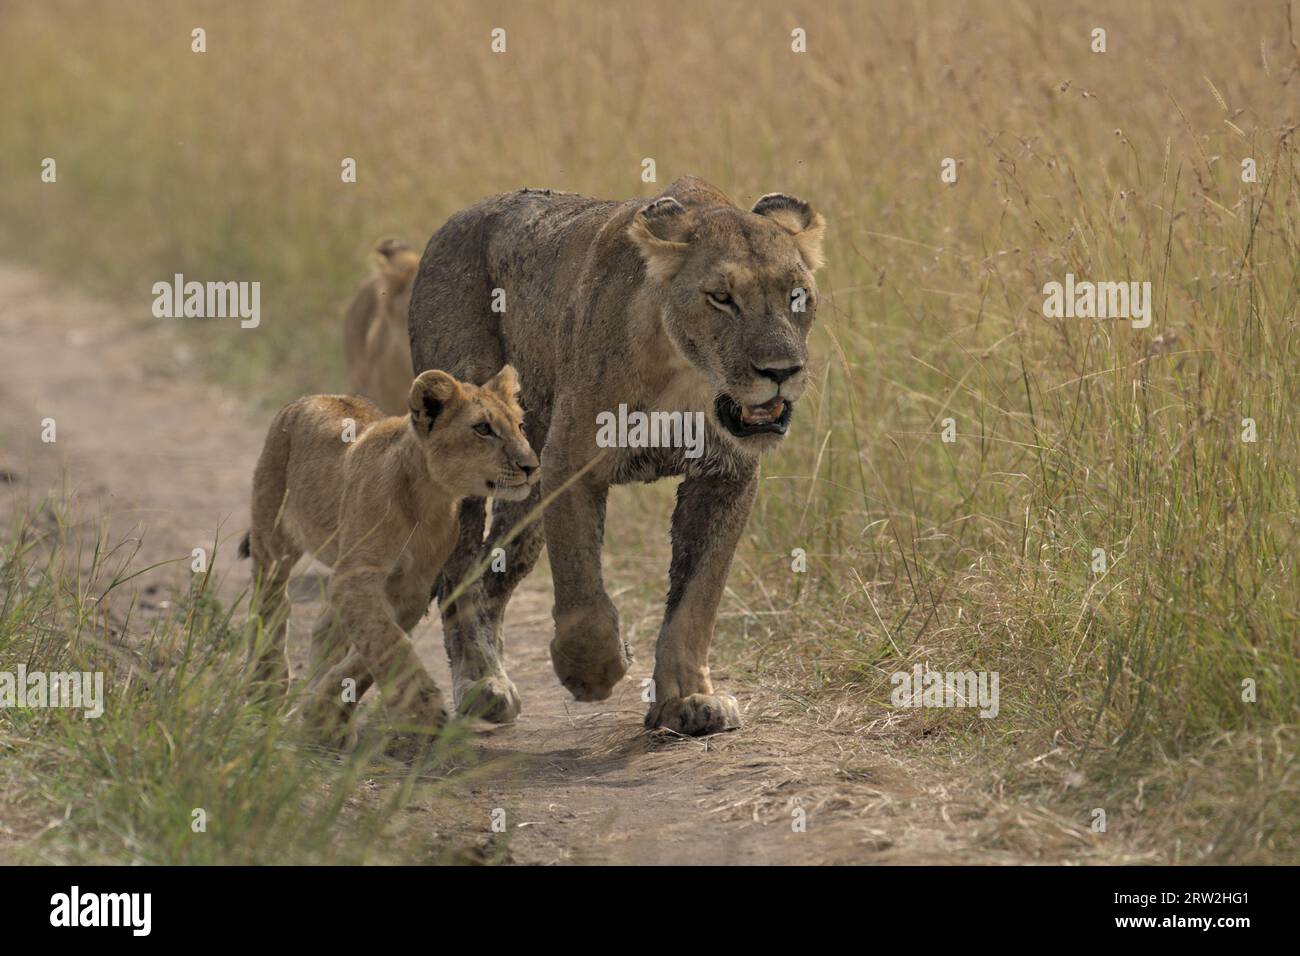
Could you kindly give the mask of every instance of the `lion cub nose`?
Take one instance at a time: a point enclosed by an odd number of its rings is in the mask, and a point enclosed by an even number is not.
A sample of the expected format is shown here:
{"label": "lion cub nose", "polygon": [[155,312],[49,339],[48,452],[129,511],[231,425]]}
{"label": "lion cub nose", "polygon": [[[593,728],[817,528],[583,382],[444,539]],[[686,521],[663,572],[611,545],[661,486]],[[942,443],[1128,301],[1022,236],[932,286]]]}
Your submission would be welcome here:
{"label": "lion cub nose", "polygon": [[799,373],[802,369],[802,365],[793,365],[785,367],[759,367],[753,366],[755,372],[762,376],[773,380],[778,386],[788,379]]}
{"label": "lion cub nose", "polygon": [[530,477],[537,469],[538,465],[525,463],[519,465],[520,470],[523,472],[526,478]]}

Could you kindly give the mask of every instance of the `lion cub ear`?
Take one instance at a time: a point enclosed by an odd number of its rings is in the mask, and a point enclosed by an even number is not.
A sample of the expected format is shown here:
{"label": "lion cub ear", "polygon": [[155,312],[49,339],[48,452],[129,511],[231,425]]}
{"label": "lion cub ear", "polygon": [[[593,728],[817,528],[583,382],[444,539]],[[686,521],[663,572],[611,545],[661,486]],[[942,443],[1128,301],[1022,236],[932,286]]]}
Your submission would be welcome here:
{"label": "lion cub ear", "polygon": [[694,226],[694,216],[676,200],[665,196],[652,202],[637,212],[627,230],[627,235],[638,248],[645,262],[648,276],[657,281],[668,281],[676,274],[685,260]]}
{"label": "lion cub ear", "polygon": [[417,433],[426,434],[431,432],[435,423],[447,408],[462,397],[460,385],[451,375],[440,370],[429,370],[420,374],[412,384],[408,399],[412,421]]}
{"label": "lion cub ear", "polygon": [[508,401],[516,401],[520,392],[520,385],[518,375],[514,367],[506,363],[483,387],[496,392]]}
{"label": "lion cub ear", "polygon": [[770,218],[793,236],[802,258],[809,269],[815,271],[824,264],[822,245],[826,225],[824,218],[803,200],[780,193],[771,193],[761,197],[752,208],[753,213]]}

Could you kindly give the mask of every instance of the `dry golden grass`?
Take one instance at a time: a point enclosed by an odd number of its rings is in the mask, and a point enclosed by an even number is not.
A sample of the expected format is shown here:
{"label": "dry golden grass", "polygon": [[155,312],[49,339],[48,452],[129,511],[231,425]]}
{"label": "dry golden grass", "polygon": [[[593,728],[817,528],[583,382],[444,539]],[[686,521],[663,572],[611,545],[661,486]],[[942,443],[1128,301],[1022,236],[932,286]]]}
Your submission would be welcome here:
{"label": "dry golden grass", "polygon": [[[701,174],[743,202],[775,189],[807,197],[830,221],[824,304],[814,339],[818,383],[785,449],[768,461],[750,535],[733,571],[720,642],[730,661],[806,697],[853,701],[865,724],[887,713],[888,674],[916,663],[1001,672],[1002,715],[984,722],[963,711],[904,714],[917,750],[1001,789],[1086,821],[1089,807],[1124,807],[1115,824],[1162,860],[1296,859],[1295,715],[1300,708],[1297,447],[1300,170],[1295,139],[1300,82],[1300,13],[1276,3],[992,3],[656,4],[328,3],[126,5],[30,4],[8,9],[0,50],[11,80],[0,88],[2,249],[149,309],[148,285],[177,273],[263,282],[263,327],[194,330],[224,380],[266,401],[341,386],[338,317],[376,237],[398,233],[420,243],[454,210],[490,193],[536,184],[604,196],[651,195],[677,175]],[[1154,324],[1043,318],[1042,285],[1070,273],[1097,281],[1152,281]],[[645,540],[645,509],[611,519],[611,580],[649,598],[648,570],[664,567],[664,535]],[[59,160],[57,185],[38,181],[43,156]],[[358,160],[359,182],[340,183],[342,157]],[[508,53],[490,53],[489,32],[507,28]],[[809,552],[809,574],[790,573],[794,547]],[[208,53],[190,53],[192,27],[206,28]],[[807,30],[808,54],[790,52],[792,28]],[[655,158],[659,183],[640,182],[642,158]],[[943,158],[958,160],[958,182],[939,181]],[[1107,53],[1090,52],[1092,28],[1107,29]],[[1107,574],[1089,571],[1095,547],[1109,552]],[[952,417],[960,439],[942,444],[939,423]],[[1245,417],[1257,422],[1258,442],[1239,440]],[[1243,679],[1257,682],[1258,702],[1241,702]],[[1246,157],[1257,161],[1258,182],[1240,179]]]}

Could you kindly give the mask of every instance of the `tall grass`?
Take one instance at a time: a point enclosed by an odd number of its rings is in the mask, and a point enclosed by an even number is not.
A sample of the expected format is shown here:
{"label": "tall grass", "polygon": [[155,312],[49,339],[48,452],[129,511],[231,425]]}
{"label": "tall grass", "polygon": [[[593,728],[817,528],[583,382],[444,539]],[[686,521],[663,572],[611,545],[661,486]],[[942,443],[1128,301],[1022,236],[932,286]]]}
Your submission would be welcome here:
{"label": "tall grass", "polygon": [[6,824],[0,855],[8,863],[276,864],[452,861],[466,848],[447,845],[426,828],[403,822],[402,809],[437,792],[437,786],[419,782],[431,765],[461,756],[462,740],[456,733],[411,768],[382,758],[383,736],[375,736],[346,758],[316,750],[284,716],[286,704],[262,700],[251,685],[244,657],[251,636],[242,610],[237,619],[209,593],[210,574],[198,574],[187,590],[145,607],[129,585],[142,571],[129,545],[109,546],[102,537],[86,541],[62,508],[50,504],[9,532],[0,547],[0,663],[12,674],[21,663],[27,672],[103,674],[102,714],[87,716],[86,709],[24,706],[0,708],[0,804]]}
{"label": "tall grass", "polygon": [[[149,284],[174,273],[263,281],[264,327],[196,329],[223,378],[265,400],[338,386],[338,316],[374,238],[393,232],[421,242],[452,211],[488,193],[537,184],[608,196],[651,195],[678,174],[702,174],[745,202],[776,188],[809,198],[830,220],[814,389],[784,450],[765,463],[763,489],[732,582],[722,645],[739,655],[759,641],[764,679],[791,679],[874,709],[887,706],[889,673],[915,662],[999,670],[1004,703],[998,720],[926,711],[927,739],[989,750],[987,765],[1007,785],[1082,808],[1161,799],[1162,811],[1131,814],[1134,838],[1187,845],[1180,859],[1271,859],[1295,853],[1297,667],[1297,303],[1300,296],[1300,184],[1295,137],[1300,60],[1294,3],[1014,3],[617,5],[549,4],[242,4],[97,8],[46,2],[9,11],[0,51],[14,79],[0,88],[2,248],[112,292],[147,318]],[[1096,281],[1151,281],[1154,324],[1044,318],[1042,286],[1067,274]],[[663,564],[664,542],[615,512],[611,551]],[[38,182],[41,157],[58,158],[58,185]],[[340,183],[339,162],[349,155],[360,164],[357,184]],[[507,28],[508,53],[490,53],[489,31]],[[208,53],[189,52],[192,27],[207,29]],[[808,574],[790,572],[794,547],[811,555]],[[640,182],[642,158],[656,159],[659,183]],[[793,28],[807,30],[809,53],[790,52]],[[955,185],[939,180],[945,156],[960,164]],[[1093,28],[1107,30],[1107,52],[1090,51]],[[939,440],[945,418],[955,419],[957,442]],[[1245,158],[1256,161],[1257,182],[1241,181]],[[1257,442],[1243,442],[1243,418],[1256,422]],[[1092,571],[1095,548],[1106,550],[1106,572]]]}

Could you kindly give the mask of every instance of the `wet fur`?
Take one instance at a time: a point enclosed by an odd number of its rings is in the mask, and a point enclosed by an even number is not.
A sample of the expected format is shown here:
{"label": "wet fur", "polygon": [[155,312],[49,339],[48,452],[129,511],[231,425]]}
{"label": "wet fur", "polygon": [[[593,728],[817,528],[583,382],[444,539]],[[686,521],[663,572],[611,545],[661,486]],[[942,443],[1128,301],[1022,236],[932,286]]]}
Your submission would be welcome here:
{"label": "wet fur", "polygon": [[[751,405],[777,394],[796,400],[806,384],[806,338],[815,314],[816,290],[811,272],[820,264],[824,220],[803,201],[773,193],[745,211],[700,179],[674,182],[657,200],[605,201],[548,190],[527,190],[491,197],[451,217],[426,246],[412,295],[410,330],[415,368],[440,367],[477,382],[506,360],[519,368],[529,440],[543,451],[543,486],[531,500],[496,508],[486,544],[483,502],[471,499],[462,506],[460,540],[437,584],[458,705],[496,720],[511,720],[519,711],[519,698],[502,665],[501,621],[509,596],[541,552],[543,529],[534,523],[513,540],[506,573],[491,574],[457,601],[448,601],[451,583],[516,525],[537,499],[573,482],[546,510],[544,534],[555,584],[553,665],[563,684],[580,700],[603,700],[626,671],[631,657],[620,635],[617,612],[603,588],[600,557],[607,492],[611,484],[682,476],[672,527],[673,552],[666,609],[656,649],[655,696],[646,723],[696,735],[735,726],[740,716],[734,698],[713,693],[706,655],[730,562],[754,497],[759,453],[779,445],[779,436],[738,439],[722,427],[713,406],[720,393]],[[594,416],[622,403],[635,410],[702,411],[708,416],[705,454],[692,461],[678,449],[598,449]],[[708,283],[723,283],[739,297],[735,315],[721,315],[701,292]],[[767,366],[793,369],[789,382],[775,386],[755,370]],[[808,312],[790,314],[792,284],[808,290]],[[505,313],[490,310],[494,288],[506,290]]]}

